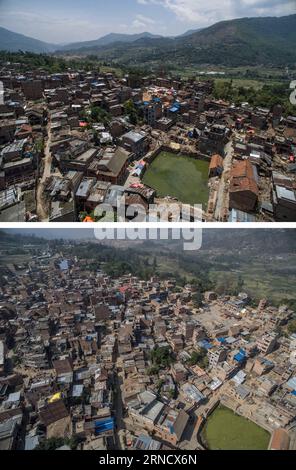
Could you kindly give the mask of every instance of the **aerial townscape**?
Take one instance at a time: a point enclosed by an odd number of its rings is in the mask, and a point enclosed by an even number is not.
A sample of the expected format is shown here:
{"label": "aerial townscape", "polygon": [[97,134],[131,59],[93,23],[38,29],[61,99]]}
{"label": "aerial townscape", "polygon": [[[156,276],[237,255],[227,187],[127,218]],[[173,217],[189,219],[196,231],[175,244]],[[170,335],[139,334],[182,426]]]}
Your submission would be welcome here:
{"label": "aerial townscape", "polygon": [[[119,207],[137,206],[145,221],[148,217],[148,209],[151,204],[202,205],[202,221],[245,222],[265,221],[296,222],[296,109],[289,100],[295,62],[293,58],[285,60],[291,67],[276,63],[248,69],[219,66],[194,67],[175,70],[160,62],[152,68],[148,59],[136,67],[122,63],[108,48],[133,52],[135,47],[146,41],[151,45],[161,40],[144,36],[134,38],[108,38],[109,43],[94,50],[87,43],[50,54],[27,52],[0,52],[0,80],[3,85],[4,100],[0,107],[0,222],[62,222],[99,221],[103,214],[97,208],[106,203],[114,210],[114,221]],[[289,19],[289,27],[295,26],[296,15],[282,18],[282,27]],[[3,44],[8,33],[2,28]],[[200,38],[201,33],[197,32],[189,39]]]}
{"label": "aerial townscape", "polygon": [[[103,245],[87,236],[82,240],[69,239],[59,229],[50,238],[42,228],[36,234],[0,232],[1,275],[0,284],[0,449],[12,449],[149,450],[259,449],[284,450],[296,448],[296,321],[293,289],[275,300],[275,287],[270,285],[271,295],[262,299],[255,282],[252,290],[240,279],[229,286],[210,283],[206,275],[209,256],[205,246],[204,260],[196,257],[194,266],[200,266],[200,275],[181,277],[182,251],[174,258],[179,249],[175,243],[170,247],[167,241],[160,250],[158,242],[132,247],[118,245]],[[225,256],[235,256],[236,264],[246,264],[245,258],[250,252],[260,260],[269,259],[278,285],[286,265],[284,260],[295,256],[295,233],[283,232],[285,247],[280,245],[281,237],[240,230],[235,248],[225,232],[207,234],[217,253],[213,266],[221,263]],[[165,255],[176,265],[169,274],[161,269]],[[139,266],[147,266],[145,255],[153,259],[151,270],[140,271]],[[295,262],[289,271],[295,284]],[[271,245],[263,255],[262,244]]]}
{"label": "aerial townscape", "polygon": [[64,0],[38,1],[4,0],[0,2],[0,451],[9,451],[10,464],[56,464],[99,465],[133,469],[138,465],[206,465],[227,462],[240,450],[235,462],[258,460],[258,455],[282,466],[296,448],[296,11],[294,0],[125,0]]}

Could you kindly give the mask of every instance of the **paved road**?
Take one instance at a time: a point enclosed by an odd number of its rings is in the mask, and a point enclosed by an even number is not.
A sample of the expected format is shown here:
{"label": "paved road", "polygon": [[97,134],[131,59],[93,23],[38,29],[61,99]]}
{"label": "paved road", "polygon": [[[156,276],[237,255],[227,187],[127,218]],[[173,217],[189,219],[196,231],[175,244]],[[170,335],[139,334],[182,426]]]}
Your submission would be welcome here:
{"label": "paved road", "polygon": [[44,182],[51,174],[52,155],[50,151],[50,148],[52,140],[52,135],[50,122],[49,121],[48,128],[48,137],[45,149],[44,169],[42,180],[40,180]]}
{"label": "paved road", "polygon": [[224,216],[225,214],[225,210],[229,208],[229,195],[226,186],[229,180],[230,172],[232,164],[233,152],[234,154],[233,144],[232,139],[226,146],[225,148],[224,169],[220,182],[218,191],[217,200],[215,211],[215,220],[219,221],[223,221]]}
{"label": "paved road", "polygon": [[212,408],[215,403],[219,400],[221,395],[223,392],[225,385],[221,385],[223,386],[218,390],[217,390],[209,401],[197,407],[198,408],[189,413],[194,419],[186,428],[180,444],[179,448],[183,450],[203,450],[203,448],[200,444],[198,440],[198,433],[200,429],[200,425],[201,423],[200,418],[207,413],[208,410]]}

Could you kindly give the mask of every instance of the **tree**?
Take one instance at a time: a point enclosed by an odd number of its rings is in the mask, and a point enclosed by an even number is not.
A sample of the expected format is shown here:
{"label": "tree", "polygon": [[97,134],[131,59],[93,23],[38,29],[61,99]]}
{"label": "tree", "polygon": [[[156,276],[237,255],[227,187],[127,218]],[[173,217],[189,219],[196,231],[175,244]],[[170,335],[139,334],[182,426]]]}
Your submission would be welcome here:
{"label": "tree", "polygon": [[112,116],[105,110],[97,106],[92,106],[90,112],[91,110],[90,116],[92,121],[96,122],[100,122],[104,124],[104,125],[108,125],[111,121],[112,120]]}
{"label": "tree", "polygon": [[151,351],[150,356],[153,366],[156,366],[160,368],[165,368],[169,367],[172,363],[173,362],[173,358],[169,347],[165,347],[161,348],[157,347]]}
{"label": "tree", "polygon": [[296,333],[296,320],[292,320],[294,321],[290,321],[288,325],[288,331],[291,335],[292,334]]}
{"label": "tree", "polygon": [[198,350],[193,352],[187,362],[188,364],[192,366],[194,365],[198,365],[203,368],[206,368],[208,365],[207,351],[205,348],[201,348]]}
{"label": "tree", "polygon": [[80,441],[80,439],[76,436],[72,436],[69,438],[65,439],[65,445],[68,445],[71,449],[72,450],[76,450],[78,445]]}
{"label": "tree", "polygon": [[193,294],[192,299],[193,302],[196,308],[198,308],[202,307],[203,303],[203,296],[200,290],[199,290]]}
{"label": "tree", "polygon": [[159,371],[160,371],[160,367],[158,366],[151,366],[151,367],[147,369],[147,374],[148,376],[153,375],[158,375]]}
{"label": "tree", "polygon": [[241,275],[239,275],[237,284],[238,292],[241,292],[244,286],[244,281]]}
{"label": "tree", "polygon": [[168,396],[169,394],[169,398],[173,399],[171,400],[175,399],[176,395],[176,391],[175,388],[170,390],[169,389]]}
{"label": "tree", "polygon": [[40,442],[39,444],[35,449],[35,450],[50,451],[56,450],[64,445],[64,439],[62,438],[53,437]]}
{"label": "tree", "polygon": [[72,436],[69,438],[65,438],[53,437],[40,442],[38,446],[34,449],[37,450],[53,451],[65,445],[70,446],[71,450],[75,450],[78,446],[79,440],[76,436]]}
{"label": "tree", "polygon": [[138,122],[138,112],[132,100],[128,100],[128,101],[124,103],[124,108],[125,112],[128,116],[131,123],[131,124],[136,125]]}

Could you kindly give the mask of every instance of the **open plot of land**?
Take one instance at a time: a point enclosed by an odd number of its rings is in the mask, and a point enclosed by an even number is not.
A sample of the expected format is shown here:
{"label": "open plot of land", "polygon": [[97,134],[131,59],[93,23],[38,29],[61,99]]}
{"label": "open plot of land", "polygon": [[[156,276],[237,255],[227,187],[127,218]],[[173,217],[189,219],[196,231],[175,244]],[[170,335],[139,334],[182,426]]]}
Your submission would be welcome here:
{"label": "open plot of land", "polygon": [[270,434],[265,430],[247,419],[237,415],[231,410],[223,406],[219,406],[209,417],[202,433],[203,439],[207,444],[207,447],[211,450],[267,450],[270,438]]}
{"label": "open plot of land", "polygon": [[149,186],[156,190],[159,197],[171,196],[176,198],[180,201],[187,204],[201,204],[206,208],[209,193],[208,184],[208,172],[209,166],[208,162],[181,155],[177,155],[167,152],[161,152],[153,162],[145,174],[143,180],[144,184]]}
{"label": "open plot of land", "polygon": [[[222,80],[223,81],[233,79],[233,86],[244,86],[249,87],[251,86],[255,89],[261,89],[263,85],[267,83],[271,84],[276,83],[281,83],[287,79],[287,75],[282,68],[271,68],[260,66],[246,66],[236,67],[216,66],[212,66],[208,64],[200,65],[197,66],[191,65],[181,68],[172,63],[171,63],[172,73],[185,79],[193,77],[198,77],[199,80],[207,80],[212,77],[216,81]],[[290,72],[292,77],[295,71],[291,70]],[[222,72],[224,75],[217,75]]]}
{"label": "open plot of land", "polygon": [[266,297],[276,304],[280,303],[286,299],[291,299],[295,298],[295,285],[296,279],[295,264],[296,258],[290,255],[289,260],[285,258],[281,259],[274,258],[272,261],[266,260],[250,260],[244,264],[243,263],[238,267],[233,267],[229,264],[225,264],[225,269],[218,268],[214,268],[210,272],[210,278],[216,286],[227,284],[234,285],[240,275],[244,282],[243,290],[245,290],[258,299]]}
{"label": "open plot of land", "polygon": [[19,247],[12,247],[8,250],[6,250],[3,253],[0,247],[0,266],[7,266],[7,264],[11,265],[16,264],[14,265],[22,264],[28,262],[31,258],[30,254],[26,253],[19,249]]}
{"label": "open plot of land", "polygon": [[196,278],[195,277],[195,276],[184,269],[181,268],[176,261],[176,260],[168,256],[166,257],[162,255],[159,255],[157,261],[157,272],[161,274],[167,274],[169,273],[173,275],[177,272],[179,276],[186,278],[188,282]]}
{"label": "open plot of land", "polygon": [[220,325],[228,329],[233,323],[233,319],[227,318],[223,315],[223,310],[220,305],[213,304],[209,304],[208,309],[201,313],[196,314],[196,318],[205,329],[210,332],[212,331]]}

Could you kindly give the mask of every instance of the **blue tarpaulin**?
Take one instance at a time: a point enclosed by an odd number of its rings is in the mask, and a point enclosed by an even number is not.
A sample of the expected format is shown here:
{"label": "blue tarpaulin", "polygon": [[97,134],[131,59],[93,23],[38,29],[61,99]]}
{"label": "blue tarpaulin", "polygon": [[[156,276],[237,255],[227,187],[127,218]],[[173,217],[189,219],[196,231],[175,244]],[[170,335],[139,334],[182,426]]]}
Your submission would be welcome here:
{"label": "blue tarpaulin", "polygon": [[206,340],[201,340],[203,341],[199,341],[198,344],[201,348],[207,349],[211,349],[213,347],[211,343],[210,343]]}
{"label": "blue tarpaulin", "polygon": [[238,362],[243,362],[245,360],[246,356],[246,354],[244,350],[242,349],[240,349],[239,353],[237,353],[234,357],[234,359]]}
{"label": "blue tarpaulin", "polygon": [[223,337],[218,337],[220,338],[217,338],[220,343],[224,344],[226,341],[227,340]]}
{"label": "blue tarpaulin", "polygon": [[108,418],[98,421],[95,422],[95,433],[96,435],[109,431],[113,430],[115,426],[114,419],[115,418],[111,417],[109,418]]}

